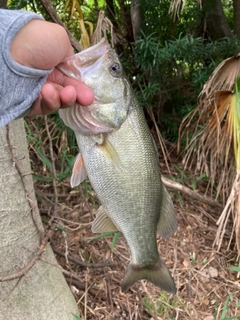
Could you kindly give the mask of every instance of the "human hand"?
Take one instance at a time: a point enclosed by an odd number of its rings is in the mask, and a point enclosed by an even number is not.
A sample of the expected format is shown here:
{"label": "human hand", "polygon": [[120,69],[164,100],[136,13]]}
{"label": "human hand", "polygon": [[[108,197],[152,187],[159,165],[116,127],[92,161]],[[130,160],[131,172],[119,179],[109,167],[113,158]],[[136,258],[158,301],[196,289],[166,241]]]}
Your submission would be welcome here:
{"label": "human hand", "polygon": [[34,103],[28,116],[31,116],[39,114],[48,114],[58,109],[73,106],[76,102],[84,106],[89,105],[93,102],[93,91],[84,84],[79,81],[70,78],[65,75],[55,67],[66,58],[74,54],[67,34],[64,28],[56,24],[36,19],[26,24],[17,34],[13,40],[10,51],[13,59],[20,64],[33,68],[45,70],[54,68],[52,72],[49,75],[46,82],[43,86],[40,94]]}

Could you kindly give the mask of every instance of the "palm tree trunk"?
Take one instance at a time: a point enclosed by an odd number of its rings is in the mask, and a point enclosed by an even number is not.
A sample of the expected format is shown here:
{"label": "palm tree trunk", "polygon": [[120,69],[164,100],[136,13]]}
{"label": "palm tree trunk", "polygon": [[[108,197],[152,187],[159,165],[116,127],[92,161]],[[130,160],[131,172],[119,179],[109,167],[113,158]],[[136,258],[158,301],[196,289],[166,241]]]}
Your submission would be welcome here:
{"label": "palm tree trunk", "polygon": [[57,262],[49,245],[47,245],[46,249],[42,256],[43,260],[38,260],[35,264],[26,274],[9,281],[1,281],[6,277],[18,272],[28,265],[38,251],[43,231],[39,214],[32,181],[30,164],[24,127],[23,120],[18,120],[12,122],[9,126],[0,129],[0,235],[0,320],[10,319],[13,320],[24,320],[28,319],[41,320],[73,320],[72,313],[78,314],[78,309],[73,296],[60,270],[57,266]]}
{"label": "palm tree trunk", "polygon": [[6,8],[7,2],[7,0],[0,0],[0,8]]}
{"label": "palm tree trunk", "polygon": [[140,35],[142,19],[141,8],[141,4],[140,0],[132,0],[131,5],[131,18],[133,31],[134,41]]}
{"label": "palm tree trunk", "polygon": [[234,17],[233,15],[234,19],[234,32],[237,38],[240,39],[240,1],[238,0],[233,0],[233,11]]}
{"label": "palm tree trunk", "polygon": [[[231,38],[232,34],[229,26],[228,26],[226,18],[223,10],[222,1],[220,0],[202,0],[202,5],[203,11],[205,15],[205,26],[208,37],[212,40],[217,40],[221,38],[227,37]],[[235,0],[238,1],[240,0]]]}

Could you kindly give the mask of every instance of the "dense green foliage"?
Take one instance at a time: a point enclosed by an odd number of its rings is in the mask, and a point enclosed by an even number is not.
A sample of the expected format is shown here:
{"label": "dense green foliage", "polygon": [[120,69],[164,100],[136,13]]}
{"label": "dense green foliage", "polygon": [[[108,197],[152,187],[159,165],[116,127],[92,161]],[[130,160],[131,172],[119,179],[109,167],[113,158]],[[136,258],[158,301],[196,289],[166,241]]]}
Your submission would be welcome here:
{"label": "dense green foliage", "polygon": [[[141,8],[141,36],[134,42],[129,27],[131,23],[130,9],[131,1],[125,0],[79,0],[84,20],[96,25],[99,9],[104,10],[109,16],[109,6],[114,17],[110,16],[114,25],[116,33],[121,36],[117,49],[140,102],[142,106],[151,106],[154,110],[157,122],[166,138],[176,142],[178,135],[178,127],[183,117],[197,105],[197,98],[204,84],[213,70],[222,60],[234,55],[240,51],[240,42],[235,38],[224,38],[213,42],[201,32],[205,14],[196,1],[187,0],[182,14],[176,15],[175,20],[173,14],[169,14],[170,0],[153,1],[140,0]],[[79,14],[73,14],[73,1],[51,0],[58,14],[70,31],[74,34],[76,38],[80,40]],[[40,0],[12,0],[8,2],[8,8],[26,9],[41,13],[46,19],[50,19]],[[233,15],[232,0],[222,0],[225,15],[230,28],[233,28],[232,19]],[[214,2],[209,1],[209,10]]]}
{"label": "dense green foliage", "polygon": [[225,38],[214,42],[206,42],[201,38],[195,38],[191,35],[186,35],[180,34],[178,38],[168,41],[162,43],[161,39],[154,34],[146,35],[142,34],[142,37],[136,41],[134,55],[136,70],[128,69],[134,78],[133,83],[137,93],[140,102],[143,106],[147,105],[154,108],[158,123],[166,133],[167,137],[176,141],[179,123],[185,115],[195,107],[197,103],[197,98],[204,84],[212,72],[221,61],[229,56],[235,55],[236,51],[240,49],[240,41],[234,38],[230,39]]}

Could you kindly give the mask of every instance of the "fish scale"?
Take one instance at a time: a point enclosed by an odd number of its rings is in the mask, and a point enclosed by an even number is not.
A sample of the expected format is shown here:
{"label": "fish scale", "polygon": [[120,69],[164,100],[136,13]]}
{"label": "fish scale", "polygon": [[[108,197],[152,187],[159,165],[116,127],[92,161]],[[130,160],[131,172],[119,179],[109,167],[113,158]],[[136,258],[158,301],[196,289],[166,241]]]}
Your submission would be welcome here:
{"label": "fish scale", "polygon": [[[67,67],[71,66],[71,74],[76,67],[76,75],[83,74],[79,79],[91,87],[95,95],[94,105],[88,107],[74,106],[76,107],[61,110],[60,114],[66,125],[74,129],[82,161],[76,161],[76,166],[73,170],[74,186],[77,175],[77,164],[80,163],[79,171],[87,171],[80,177],[87,176],[102,205],[98,211],[91,230],[95,232],[114,231],[118,230],[122,232],[129,246],[131,253],[131,259],[124,276],[122,284],[122,291],[126,291],[132,284],[141,279],[145,279],[168,292],[175,293],[176,289],[174,282],[164,262],[158,252],[156,237],[156,232],[165,237],[171,236],[177,228],[177,222],[172,202],[168,193],[162,183],[158,157],[156,149],[142,110],[139,106],[129,83],[122,71],[120,62],[116,54],[109,46],[104,40],[98,44],[76,55],[59,68],[68,75]],[[91,53],[91,63],[87,63],[87,53]],[[99,63],[99,49],[105,60],[101,55],[101,63]],[[97,129],[94,128],[94,122],[98,125]],[[84,59],[81,59],[81,54],[84,54]],[[87,65],[81,65],[83,60]],[[81,112],[81,117],[76,116]],[[84,66],[84,72],[81,71]]]}
{"label": "fish scale", "polygon": [[[152,263],[156,262],[159,256],[156,245],[156,233],[158,217],[155,213],[160,211],[161,199],[161,178],[159,166],[153,146],[152,139],[142,111],[135,103],[132,107],[128,117],[119,130],[115,131],[108,135],[108,139],[113,146],[117,151],[123,167],[122,171],[117,172],[112,163],[106,159],[95,145],[95,139],[87,136],[78,136],[78,144],[84,159],[87,172],[92,186],[101,202],[116,226],[123,232],[130,248],[132,256],[136,264],[143,264],[147,261]],[[141,122],[141,131],[132,124]],[[92,147],[88,147],[91,140]],[[133,232],[134,228],[140,232]]]}

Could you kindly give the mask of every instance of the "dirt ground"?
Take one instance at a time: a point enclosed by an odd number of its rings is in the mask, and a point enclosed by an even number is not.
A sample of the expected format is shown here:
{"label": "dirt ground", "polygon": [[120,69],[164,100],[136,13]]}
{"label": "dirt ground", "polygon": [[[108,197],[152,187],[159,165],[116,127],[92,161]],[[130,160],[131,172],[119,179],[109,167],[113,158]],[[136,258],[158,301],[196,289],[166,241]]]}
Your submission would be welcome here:
{"label": "dirt ground", "polygon": [[[234,238],[229,249],[228,245],[232,227],[230,222],[221,248],[218,252],[213,245],[217,229],[216,222],[220,214],[221,210],[192,199],[174,190],[169,190],[173,199],[178,219],[178,229],[173,237],[168,240],[157,238],[159,250],[174,278],[177,288],[177,295],[170,295],[148,283],[141,280],[131,287],[128,292],[123,294],[120,289],[121,282],[130,257],[129,249],[122,234],[114,245],[113,241],[114,235],[107,236],[92,240],[96,235],[91,232],[91,225],[99,204],[90,186],[86,182],[78,188],[70,189],[69,178],[57,183],[58,196],[57,227],[51,242],[58,261],[62,268],[67,281],[77,301],[82,319],[87,320],[121,320],[125,319],[130,320],[162,319],[167,320],[219,320],[234,319],[230,316],[240,315],[240,282],[235,271],[229,271],[229,266],[236,265],[237,252],[234,246]],[[52,183],[35,181],[35,188],[43,223],[47,226],[49,219],[49,214],[53,207],[54,192]],[[39,171],[39,175],[43,174],[43,167],[30,145],[30,154],[34,171]],[[204,182],[197,183],[197,190],[203,193],[205,188]],[[161,167],[163,175],[167,174],[164,166]],[[176,169],[171,168],[173,175],[177,175]],[[181,167],[180,161],[177,166]]]}

